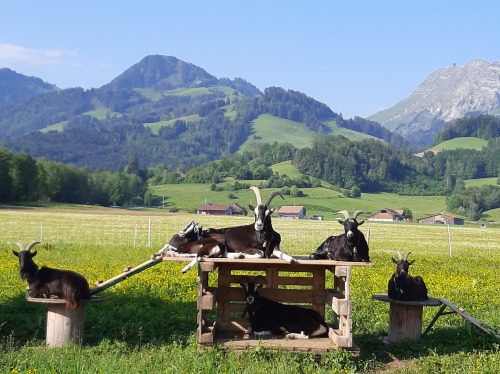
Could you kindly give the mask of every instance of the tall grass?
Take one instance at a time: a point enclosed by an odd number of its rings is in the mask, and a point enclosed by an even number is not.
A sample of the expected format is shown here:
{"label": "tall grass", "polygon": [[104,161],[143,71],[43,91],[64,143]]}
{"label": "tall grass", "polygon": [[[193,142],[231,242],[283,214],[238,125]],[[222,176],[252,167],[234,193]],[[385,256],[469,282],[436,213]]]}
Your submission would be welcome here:
{"label": "tall grass", "polygon": [[[105,301],[87,304],[83,346],[49,349],[44,346],[46,309],[43,305],[26,302],[25,297],[26,284],[20,279],[17,261],[11,252],[17,241],[29,242],[40,238],[40,222],[43,222],[43,236],[36,260],[39,264],[73,269],[81,273],[92,283],[110,278],[122,272],[123,268],[144,262],[183,226],[182,222],[195,219],[205,227],[223,227],[249,222],[249,218],[232,218],[186,215],[161,215],[149,217],[136,214],[105,214],[73,212],[33,212],[0,210],[0,373],[70,373],[149,372],[186,373],[225,372],[232,373],[297,372],[308,373],[355,372],[384,369],[405,372],[460,372],[495,373],[500,371],[499,341],[470,325],[457,315],[447,315],[440,318],[431,332],[417,341],[388,345],[381,344],[381,338],[388,333],[388,305],[371,299],[372,293],[384,293],[393,268],[390,258],[396,249],[405,252],[412,251],[416,261],[410,271],[425,278],[431,296],[446,298],[494,330],[500,333],[500,289],[498,285],[500,258],[500,228],[450,227],[451,253],[447,226],[437,225],[365,223],[360,229],[370,238],[371,257],[376,266],[365,268],[353,268],[353,338],[361,350],[359,361],[340,349],[318,357],[308,353],[272,352],[260,347],[246,351],[241,355],[208,346],[199,352],[195,341],[197,285],[196,271],[180,274],[183,263],[163,262],[104,291]],[[274,219],[273,226],[283,237],[283,250],[292,255],[312,253],[326,236],[339,233],[342,227],[336,222],[285,220]],[[424,327],[430,322],[437,308],[424,309]],[[141,226],[135,246],[132,239],[137,226]]]}

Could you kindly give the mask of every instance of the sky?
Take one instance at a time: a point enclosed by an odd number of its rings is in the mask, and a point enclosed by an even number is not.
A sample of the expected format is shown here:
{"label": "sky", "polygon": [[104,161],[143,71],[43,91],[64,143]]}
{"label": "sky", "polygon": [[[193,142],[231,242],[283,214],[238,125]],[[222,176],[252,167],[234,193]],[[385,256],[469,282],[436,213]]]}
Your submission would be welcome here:
{"label": "sky", "polygon": [[0,68],[6,67],[24,75],[38,77],[61,88],[78,87],[97,88],[109,82],[148,55],[172,56],[200,67],[218,78],[243,78],[261,90],[274,86],[301,92],[327,105],[345,118],[356,116],[365,117],[392,106],[409,95],[434,71],[454,64],[461,65],[479,58],[490,63],[500,60],[500,1],[434,0],[430,1],[338,0],[280,0],[226,1],[222,0],[142,1],[89,0],[76,2],[59,0],[47,1],[0,0]]}

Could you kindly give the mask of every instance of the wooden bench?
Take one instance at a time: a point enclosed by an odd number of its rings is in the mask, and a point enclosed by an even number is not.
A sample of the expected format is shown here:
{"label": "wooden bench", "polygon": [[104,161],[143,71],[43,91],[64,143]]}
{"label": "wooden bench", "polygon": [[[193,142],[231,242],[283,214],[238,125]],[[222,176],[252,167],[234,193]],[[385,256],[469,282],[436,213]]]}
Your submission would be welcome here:
{"label": "wooden bench", "polygon": [[46,338],[46,345],[50,347],[61,347],[71,343],[78,345],[82,343],[83,339],[85,308],[85,304],[89,302],[95,302],[105,300],[101,297],[92,296],[90,300],[87,300],[75,309],[70,309],[66,307],[66,300],[57,298],[34,298],[27,296],[27,301],[37,303],[42,303],[47,305]]}
{"label": "wooden bench", "polygon": [[402,341],[406,339],[415,340],[420,338],[422,334],[422,326],[423,306],[440,306],[442,303],[440,299],[430,297],[428,300],[420,301],[405,301],[393,300],[386,294],[373,294],[372,298],[379,301],[390,303],[389,312],[388,342],[392,343]]}
{"label": "wooden bench", "polygon": [[[322,353],[332,349],[344,348],[358,354],[360,350],[353,341],[351,291],[351,266],[372,266],[373,263],[342,262],[327,260],[311,260],[306,256],[293,256],[300,262],[293,265],[279,259],[244,259],[204,258],[198,263],[197,340],[199,346],[219,344],[226,348],[231,348],[237,351],[250,347],[260,345],[271,349],[275,348]],[[238,283],[242,275],[262,275],[266,278],[267,286],[260,291],[262,295],[280,302],[297,304],[317,310],[331,326],[328,337],[303,340],[287,340],[281,337],[256,338],[248,333],[249,321],[241,316],[246,308],[244,290]],[[332,274],[333,284],[327,286],[326,281],[327,270]],[[333,316],[325,316],[325,305],[331,307]],[[165,257],[165,261],[186,261],[186,259]],[[211,276],[216,277],[211,284],[210,280]],[[216,310],[215,319],[213,315],[212,310]]]}

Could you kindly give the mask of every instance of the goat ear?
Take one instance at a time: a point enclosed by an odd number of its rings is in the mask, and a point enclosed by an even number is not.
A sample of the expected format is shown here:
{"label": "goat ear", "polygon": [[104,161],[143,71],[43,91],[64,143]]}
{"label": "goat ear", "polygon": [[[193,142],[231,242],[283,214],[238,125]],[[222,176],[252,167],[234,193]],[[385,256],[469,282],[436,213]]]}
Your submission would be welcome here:
{"label": "goat ear", "polygon": [[345,223],[341,218],[337,218],[337,220],[340,224],[345,225]]}
{"label": "goat ear", "polygon": [[255,209],[255,207],[251,204],[248,205],[249,209],[251,209],[253,212]]}
{"label": "goat ear", "polygon": [[411,265],[416,261],[414,260],[410,261],[409,260],[409,265]]}
{"label": "goat ear", "polygon": [[363,219],[362,221],[358,223],[358,226],[362,225],[365,221]]}
{"label": "goat ear", "polygon": [[396,264],[399,262],[395,259],[393,258],[395,257],[391,257],[392,262]]}
{"label": "goat ear", "polygon": [[273,207],[270,211],[272,213],[276,212],[278,209],[278,207],[277,206]]}
{"label": "goat ear", "polygon": [[12,250],[12,253],[17,257],[19,257],[19,252],[15,251],[16,250]]}
{"label": "goat ear", "polygon": [[29,252],[31,253],[31,257],[35,257],[37,253],[36,249],[34,252]]}

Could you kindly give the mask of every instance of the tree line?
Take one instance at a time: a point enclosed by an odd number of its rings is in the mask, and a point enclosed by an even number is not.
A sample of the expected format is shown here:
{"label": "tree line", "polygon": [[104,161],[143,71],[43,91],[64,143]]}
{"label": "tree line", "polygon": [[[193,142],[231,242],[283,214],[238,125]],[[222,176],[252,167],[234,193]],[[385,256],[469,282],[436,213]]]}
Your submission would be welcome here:
{"label": "tree line", "polygon": [[107,171],[99,171],[93,172],[87,169],[55,162],[43,158],[36,160],[26,153],[14,154],[4,148],[0,147],[0,202],[9,202],[50,201],[78,204],[96,204],[104,206],[119,205],[147,205],[151,204],[152,194],[148,191],[147,174],[140,167],[137,159],[133,157],[128,166],[114,173]]}

